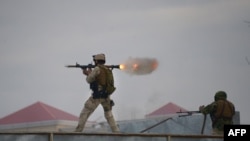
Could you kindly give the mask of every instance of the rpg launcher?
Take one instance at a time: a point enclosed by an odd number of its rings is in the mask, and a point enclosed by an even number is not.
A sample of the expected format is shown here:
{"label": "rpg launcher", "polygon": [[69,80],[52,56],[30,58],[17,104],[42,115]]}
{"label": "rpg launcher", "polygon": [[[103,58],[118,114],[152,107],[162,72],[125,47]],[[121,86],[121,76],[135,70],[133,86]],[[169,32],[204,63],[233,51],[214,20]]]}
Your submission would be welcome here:
{"label": "rpg launcher", "polygon": [[[68,65],[64,67],[73,68],[78,68],[85,69],[90,68],[94,68],[97,66],[92,64],[85,65],[81,65],[77,63],[75,64],[77,65]],[[112,69],[117,68],[115,69],[120,69],[120,65],[104,65],[107,67]]]}

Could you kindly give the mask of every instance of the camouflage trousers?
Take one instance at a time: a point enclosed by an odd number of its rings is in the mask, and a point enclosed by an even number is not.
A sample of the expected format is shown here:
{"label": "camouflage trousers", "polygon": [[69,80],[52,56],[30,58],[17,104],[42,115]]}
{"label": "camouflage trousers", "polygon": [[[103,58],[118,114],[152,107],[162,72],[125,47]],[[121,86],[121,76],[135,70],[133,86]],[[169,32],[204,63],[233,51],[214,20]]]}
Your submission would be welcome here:
{"label": "camouflage trousers", "polygon": [[82,132],[82,131],[84,128],[86,122],[89,117],[95,110],[99,105],[100,103],[102,106],[104,111],[104,115],[113,133],[114,132],[119,132],[119,129],[117,125],[115,120],[114,119],[111,108],[112,108],[110,102],[110,98],[102,99],[104,98],[97,99],[93,99],[92,95],[85,103],[83,108],[80,114],[78,125],[75,130],[75,132]]}

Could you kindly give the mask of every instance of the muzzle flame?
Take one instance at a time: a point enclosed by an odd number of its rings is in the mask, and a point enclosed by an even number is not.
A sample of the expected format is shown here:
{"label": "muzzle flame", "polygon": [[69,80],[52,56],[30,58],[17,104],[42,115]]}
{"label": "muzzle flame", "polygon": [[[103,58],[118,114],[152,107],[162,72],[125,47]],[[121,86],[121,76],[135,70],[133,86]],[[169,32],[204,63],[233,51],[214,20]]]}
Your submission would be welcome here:
{"label": "muzzle flame", "polygon": [[125,65],[124,64],[120,64],[119,67],[122,71],[123,70],[125,69]]}

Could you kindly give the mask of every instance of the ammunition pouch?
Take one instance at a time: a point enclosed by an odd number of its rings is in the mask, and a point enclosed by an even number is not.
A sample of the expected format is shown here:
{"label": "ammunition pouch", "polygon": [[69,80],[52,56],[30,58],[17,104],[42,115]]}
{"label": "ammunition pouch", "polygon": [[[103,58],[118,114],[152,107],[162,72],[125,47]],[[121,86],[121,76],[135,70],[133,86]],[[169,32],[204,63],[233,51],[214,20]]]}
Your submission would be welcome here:
{"label": "ammunition pouch", "polygon": [[112,111],[112,108],[115,104],[113,100],[111,98],[110,103],[110,108]]}
{"label": "ammunition pouch", "polygon": [[108,95],[105,90],[98,90],[98,86],[97,82],[92,82],[90,85],[90,89],[94,92],[92,93],[93,99],[105,98],[103,99],[108,98]]}
{"label": "ammunition pouch", "polygon": [[111,107],[115,105],[114,101],[112,100],[110,100],[110,103]]}

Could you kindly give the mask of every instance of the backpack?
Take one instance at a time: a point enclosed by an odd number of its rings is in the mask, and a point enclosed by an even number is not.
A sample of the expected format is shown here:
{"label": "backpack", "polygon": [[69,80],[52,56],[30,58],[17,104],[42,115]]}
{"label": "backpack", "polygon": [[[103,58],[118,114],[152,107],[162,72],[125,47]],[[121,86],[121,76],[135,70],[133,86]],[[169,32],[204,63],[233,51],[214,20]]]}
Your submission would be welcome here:
{"label": "backpack", "polygon": [[105,74],[106,78],[105,76],[106,80],[104,78],[103,84],[101,84],[104,88],[105,93],[109,95],[113,94],[113,93],[116,89],[116,87],[114,85],[114,79],[112,70],[106,67],[99,65],[100,69],[105,73],[102,74]]}
{"label": "backpack", "polygon": [[231,119],[235,113],[234,105],[230,102],[226,100],[218,100],[217,103],[217,109],[215,115],[216,118],[221,118],[219,117]]}

